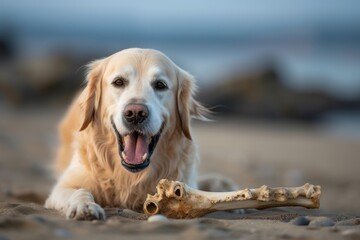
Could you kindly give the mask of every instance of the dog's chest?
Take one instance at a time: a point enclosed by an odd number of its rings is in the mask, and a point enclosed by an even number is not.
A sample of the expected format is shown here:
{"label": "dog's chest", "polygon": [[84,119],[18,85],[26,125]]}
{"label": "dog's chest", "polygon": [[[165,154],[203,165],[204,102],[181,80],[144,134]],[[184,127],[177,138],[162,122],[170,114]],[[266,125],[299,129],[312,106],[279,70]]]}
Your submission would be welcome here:
{"label": "dog's chest", "polygon": [[99,182],[99,186],[100,190],[98,196],[95,197],[98,202],[102,205],[108,207],[113,207],[126,208],[134,210],[141,210],[144,202],[148,193],[153,194],[156,188],[156,181],[132,181],[124,181],[115,177],[111,177],[113,178],[102,179]]}

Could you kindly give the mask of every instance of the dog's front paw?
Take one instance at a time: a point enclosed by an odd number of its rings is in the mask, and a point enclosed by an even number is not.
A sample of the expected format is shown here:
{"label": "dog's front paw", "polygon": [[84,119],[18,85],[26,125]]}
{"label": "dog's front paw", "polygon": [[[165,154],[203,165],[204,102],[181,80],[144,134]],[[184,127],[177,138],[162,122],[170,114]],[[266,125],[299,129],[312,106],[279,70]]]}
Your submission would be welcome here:
{"label": "dog's front paw", "polygon": [[66,213],[66,217],[69,219],[84,220],[105,220],[106,217],[105,212],[103,208],[97,204],[93,202],[85,202],[87,203],[82,203],[74,204],[70,205]]}

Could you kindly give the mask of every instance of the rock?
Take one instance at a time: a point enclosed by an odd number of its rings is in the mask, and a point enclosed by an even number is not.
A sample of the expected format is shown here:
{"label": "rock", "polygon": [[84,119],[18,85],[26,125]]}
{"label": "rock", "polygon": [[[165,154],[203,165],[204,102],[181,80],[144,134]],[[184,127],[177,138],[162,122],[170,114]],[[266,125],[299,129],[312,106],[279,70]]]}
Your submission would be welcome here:
{"label": "rock", "polygon": [[71,232],[65,229],[58,228],[54,230],[54,235],[58,237],[64,238],[68,238],[71,237]]}
{"label": "rock", "polygon": [[310,221],[309,225],[308,226],[312,228],[321,227],[330,227],[335,225],[335,222],[331,219],[327,217],[317,217]]}
{"label": "rock", "polygon": [[297,217],[291,220],[290,223],[296,225],[303,226],[308,225],[310,221],[309,220],[309,219],[303,216],[298,216],[300,217]]}
{"label": "rock", "polygon": [[160,214],[156,214],[158,215],[150,216],[147,221],[150,222],[165,222],[169,220],[166,216]]}
{"label": "rock", "polygon": [[343,226],[351,226],[360,225],[360,218],[352,218],[354,219],[350,219],[337,222],[336,225]]}
{"label": "rock", "polygon": [[42,216],[38,215],[33,215],[29,217],[31,218],[29,219],[31,219],[37,222],[42,223],[47,223],[48,221],[47,219]]}
{"label": "rock", "polygon": [[352,239],[360,239],[360,229],[352,228],[351,229],[347,229],[342,232],[341,235],[347,237],[351,238]]}
{"label": "rock", "polygon": [[119,218],[113,217],[114,218],[109,218],[106,220],[106,224],[112,226],[116,226],[120,224],[121,222]]}

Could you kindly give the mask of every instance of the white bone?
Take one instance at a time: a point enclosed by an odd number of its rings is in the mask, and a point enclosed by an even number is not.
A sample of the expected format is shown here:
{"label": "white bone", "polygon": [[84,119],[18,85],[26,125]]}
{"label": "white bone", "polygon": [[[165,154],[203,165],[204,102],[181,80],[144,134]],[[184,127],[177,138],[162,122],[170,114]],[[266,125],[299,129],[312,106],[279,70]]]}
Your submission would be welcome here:
{"label": "white bone", "polygon": [[320,208],[321,187],[312,185],[308,183],[300,187],[284,187],[270,188],[265,185],[259,188],[251,189],[247,189],[231,192],[207,192],[194,189],[181,182],[162,179],[157,186],[157,193],[153,195],[148,194],[144,206],[144,212],[149,216],[157,214],[161,214],[171,218],[193,218],[200,217],[206,214],[220,210],[246,209],[249,208],[262,209],[274,207],[289,206],[299,206],[307,208]]}

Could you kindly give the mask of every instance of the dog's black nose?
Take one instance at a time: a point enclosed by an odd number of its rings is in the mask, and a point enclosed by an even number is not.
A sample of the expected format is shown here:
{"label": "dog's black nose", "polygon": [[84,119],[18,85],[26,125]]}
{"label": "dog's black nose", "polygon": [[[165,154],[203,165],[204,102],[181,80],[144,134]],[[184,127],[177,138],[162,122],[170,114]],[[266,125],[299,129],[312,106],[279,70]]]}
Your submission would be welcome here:
{"label": "dog's black nose", "polygon": [[125,108],[123,114],[124,119],[129,123],[136,124],[141,123],[145,120],[146,120],[149,115],[149,111],[146,105],[142,104],[127,104]]}

